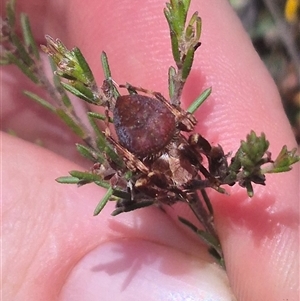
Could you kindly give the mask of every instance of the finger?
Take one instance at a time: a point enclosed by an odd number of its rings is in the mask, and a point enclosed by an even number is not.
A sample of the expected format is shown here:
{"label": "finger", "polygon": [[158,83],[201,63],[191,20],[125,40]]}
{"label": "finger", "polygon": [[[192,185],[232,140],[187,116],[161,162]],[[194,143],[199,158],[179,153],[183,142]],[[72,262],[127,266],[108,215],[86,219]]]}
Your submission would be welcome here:
{"label": "finger", "polygon": [[[201,122],[199,129],[210,141],[221,144],[227,152],[236,150],[242,138],[252,129],[258,132],[265,132],[271,144],[270,150],[274,153],[278,153],[282,145],[286,144],[291,148],[294,144],[292,133],[282,109],[278,93],[273,82],[253,48],[241,25],[226,3],[220,1],[214,3],[202,1],[199,8],[203,21],[202,45],[199,50],[199,56],[195,61],[195,67],[188,84],[189,90],[184,95],[184,103],[191,102],[191,96],[195,96],[205,87],[212,86],[214,92],[197,116]],[[260,295],[270,300],[286,296],[295,298],[296,290],[290,289],[298,284],[297,265],[292,265],[296,258],[287,254],[295,254],[297,238],[297,218],[293,210],[296,205],[295,195],[297,195],[297,169],[288,175],[270,176],[267,189],[255,187],[257,196],[250,201],[245,193],[236,188],[230,191],[237,196],[219,198],[214,202],[216,213],[216,220],[224,248],[228,271],[234,290],[239,298],[245,300],[256,300]],[[146,10],[152,16],[147,19],[148,14],[142,15],[143,5],[136,3],[134,10],[125,1],[113,10],[116,17],[105,21],[106,29],[100,31],[100,40],[104,44],[112,65],[117,64],[118,68],[112,68],[114,77],[118,82],[124,78],[130,82],[166,93],[166,71],[170,61],[169,42],[167,42],[167,31],[162,17],[158,17],[160,3],[155,4]],[[90,44],[90,34],[82,37],[87,52],[89,47],[97,48],[98,40]],[[285,282],[281,281],[282,274],[277,272],[285,268]],[[104,14],[109,15],[109,6],[102,6]],[[83,25],[82,32],[88,32],[89,25]],[[119,35],[120,28],[116,24],[121,23],[123,35]],[[269,208],[275,214],[263,214]],[[285,190],[278,184],[284,180]],[[281,227],[275,230],[278,221]],[[211,194],[212,199],[216,198],[216,194]],[[239,214],[244,213],[241,221]],[[246,203],[250,207],[244,209]],[[271,219],[271,223],[263,223]],[[150,26],[151,32],[146,31]],[[92,63],[97,64],[90,57]],[[268,256],[271,251],[272,257]]]}
{"label": "finger", "polygon": [[[271,152],[278,153],[282,144],[287,144],[290,148],[294,143],[289,126],[281,108],[280,100],[273,83],[253,49],[239,22],[226,3],[219,1],[214,3],[201,1],[199,10],[203,20],[202,45],[199,50],[199,55],[195,62],[195,67],[188,84],[188,88],[184,95],[184,103],[189,103],[205,86],[212,86],[215,91],[197,115],[201,121],[199,129],[210,141],[221,144],[228,151],[237,149],[240,140],[252,129],[265,132],[271,143]],[[70,36],[69,43],[82,44],[82,48],[92,66],[98,66],[99,62],[95,54],[104,49],[109,55],[114,77],[118,82],[127,81],[162,92],[167,95],[166,71],[171,61],[166,23],[161,14],[161,3],[152,2],[144,13],[142,4],[138,2],[133,6],[124,1],[120,3],[100,3],[102,18],[79,3],[77,7],[79,13],[73,11],[68,20],[68,28],[77,29],[77,35]],[[268,257],[266,261],[264,256],[268,249],[262,244],[253,252],[252,244],[258,244],[255,236],[245,243],[241,251],[234,247],[244,233],[254,231],[255,220],[233,229],[231,223],[236,219],[235,214],[241,211],[241,205],[248,198],[242,192],[238,197],[215,202],[216,215],[228,263],[228,270],[236,291],[250,298],[264,292],[276,295],[285,293],[291,281],[298,281],[296,276],[282,283],[286,287],[278,286],[278,291],[270,289],[276,279],[271,279],[267,284],[261,280],[266,278],[264,273],[259,273],[261,277],[255,277],[256,281],[249,284],[247,275],[251,276],[259,271],[264,271],[268,274],[275,274],[284,257],[278,248],[271,248],[279,238],[288,240],[282,244],[284,245],[297,234],[294,227],[284,227],[266,244],[274,251],[275,261]],[[265,208],[276,208],[275,212],[288,212],[294,221],[292,210],[296,204],[293,196],[297,195],[297,175],[291,174],[276,178],[271,177],[272,184],[269,190],[259,190],[260,198],[267,201],[250,202],[255,216],[259,210],[257,204]],[[250,273],[245,269],[242,278],[234,275],[240,275],[242,265],[230,265],[241,252],[244,258],[251,258]],[[290,265],[294,257],[288,257],[284,267],[291,267],[286,275],[295,275],[294,265]],[[285,195],[279,183],[283,178],[288,185],[284,187],[291,193]],[[291,243],[283,254],[288,254],[295,249]],[[91,22],[77,22],[85,11],[85,18]],[[101,74],[100,70],[95,72],[97,80],[101,83]],[[227,240],[229,230],[232,235],[231,240]],[[290,235],[281,235],[286,229]],[[121,28],[126,34],[120,36]],[[244,281],[236,282],[237,277]],[[155,62],[148,60],[153,56]],[[151,32],[146,31],[150,26]],[[268,223],[265,227],[270,230]],[[270,194],[273,198],[266,198]],[[234,220],[229,213],[234,215]],[[252,216],[246,215],[248,219]]]}
{"label": "finger", "polygon": [[92,213],[97,203],[102,198],[104,191],[98,187],[90,185],[79,188],[55,183],[54,178],[66,174],[68,170],[76,168],[73,164],[42,148],[3,134],[3,142],[1,151],[3,158],[3,209],[2,223],[3,253],[3,295],[6,300],[40,300],[42,295],[44,300],[117,300],[123,299],[138,300],[165,300],[165,296],[171,293],[177,296],[193,296],[194,300],[200,295],[231,300],[231,292],[225,275],[217,265],[207,264],[210,260],[206,250],[179,230],[163,211],[156,208],[151,208],[114,217],[109,216],[113,206],[108,204],[98,217],[93,217]]}

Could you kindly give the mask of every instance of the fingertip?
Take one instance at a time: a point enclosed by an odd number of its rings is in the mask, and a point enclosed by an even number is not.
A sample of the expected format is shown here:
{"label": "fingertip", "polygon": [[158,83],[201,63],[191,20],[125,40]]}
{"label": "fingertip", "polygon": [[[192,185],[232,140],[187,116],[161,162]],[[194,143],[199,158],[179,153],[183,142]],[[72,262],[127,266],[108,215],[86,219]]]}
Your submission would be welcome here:
{"label": "fingertip", "polygon": [[166,246],[156,244],[152,242],[134,239],[126,240],[122,239],[108,242],[101,245],[81,259],[71,272],[63,288],[60,296],[60,300],[112,300],[166,300],[171,298],[173,300],[190,300],[209,299],[233,300],[231,291],[225,273],[217,265],[213,265]]}

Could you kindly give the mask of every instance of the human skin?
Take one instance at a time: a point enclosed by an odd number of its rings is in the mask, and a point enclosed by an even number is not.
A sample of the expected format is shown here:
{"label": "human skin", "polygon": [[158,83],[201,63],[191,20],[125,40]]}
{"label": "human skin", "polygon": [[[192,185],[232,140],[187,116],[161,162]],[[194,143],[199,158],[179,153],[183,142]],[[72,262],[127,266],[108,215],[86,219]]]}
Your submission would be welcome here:
{"label": "human skin", "polygon": [[[20,90],[33,88],[15,68],[3,68],[2,117],[2,128],[15,130],[19,139],[2,133],[2,254],[3,258],[2,293],[3,300],[232,300],[252,301],[263,300],[299,300],[299,169],[296,165],[289,173],[267,176],[267,186],[255,186],[255,195],[251,200],[240,187],[228,188],[229,196],[210,192],[215,212],[215,221],[225,256],[227,274],[217,267],[200,241],[176,221],[177,214],[193,218],[186,206],[176,206],[164,212],[157,208],[148,208],[111,218],[113,204],[109,204],[97,218],[92,216],[93,210],[105,191],[92,185],[79,188],[57,184],[53,179],[66,174],[70,170],[88,168],[88,164],[78,160],[74,150],[75,137],[57,119],[22,96]],[[275,156],[285,143],[290,149],[296,146],[275,85],[253,48],[247,35],[227,2],[220,0],[210,1],[200,0],[192,2],[191,11],[198,10],[203,22],[202,44],[197,53],[192,72],[183,95],[182,104],[186,107],[203,89],[212,86],[212,94],[196,115],[200,123],[196,129],[215,145],[220,143],[226,152],[234,151],[252,128],[258,133],[264,132],[270,142],[270,150]],[[19,1],[18,9],[29,14],[38,43],[45,43],[44,34],[59,38],[69,47],[78,46],[85,55],[99,84],[103,81],[99,60],[101,50],[107,51],[114,79],[121,84],[127,82],[167,94],[167,69],[172,63],[167,26],[162,13],[165,1],[77,1],[29,1]],[[38,137],[46,148],[32,144]]]}

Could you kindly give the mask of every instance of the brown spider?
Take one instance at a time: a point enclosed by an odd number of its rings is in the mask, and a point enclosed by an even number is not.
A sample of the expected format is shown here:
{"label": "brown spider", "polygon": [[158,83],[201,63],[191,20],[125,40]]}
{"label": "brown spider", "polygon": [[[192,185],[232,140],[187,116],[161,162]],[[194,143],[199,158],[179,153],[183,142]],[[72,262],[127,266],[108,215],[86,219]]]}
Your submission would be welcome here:
{"label": "brown spider", "polygon": [[[108,127],[105,131],[105,135],[116,151],[123,159],[128,169],[134,173],[128,185],[130,199],[118,202],[115,214],[121,212],[128,211],[155,203],[172,204],[178,201],[188,201],[194,198],[195,190],[210,187],[218,188],[220,183],[214,175],[218,176],[217,172],[209,172],[202,164],[202,153],[208,158],[210,170],[218,170],[218,166],[224,163],[224,153],[216,159],[212,156],[215,149],[200,134],[191,134],[188,139],[180,132],[192,132],[197,122],[194,116],[181,108],[170,103],[158,92],[154,92],[127,84],[119,86],[126,88],[132,94],[120,96],[108,104],[107,116],[109,119],[109,110],[113,115],[113,122],[118,141],[113,138]],[[104,85],[106,95],[113,95],[108,92],[106,81]],[[136,94],[141,92],[147,95]],[[114,178],[115,183],[119,182]],[[200,174],[204,175],[204,180]]]}

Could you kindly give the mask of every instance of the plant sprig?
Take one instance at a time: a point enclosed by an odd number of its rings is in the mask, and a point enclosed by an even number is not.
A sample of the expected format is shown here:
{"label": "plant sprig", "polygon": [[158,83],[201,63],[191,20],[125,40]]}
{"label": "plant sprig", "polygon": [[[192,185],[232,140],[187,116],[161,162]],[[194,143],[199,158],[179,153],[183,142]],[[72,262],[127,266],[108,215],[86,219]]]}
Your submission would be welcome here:
{"label": "plant sprig", "polygon": [[169,72],[169,90],[170,98],[171,103],[179,107],[182,91],[185,83],[190,73],[192,66],[196,50],[200,46],[201,26],[202,24],[201,19],[198,15],[198,12],[195,12],[188,23],[186,22],[191,0],[185,0],[179,1],[175,0],[171,0],[170,3],[166,3],[166,8],[163,10],[168,23],[170,31],[172,53],[177,69],[170,67]]}
{"label": "plant sprig", "polygon": [[[7,19],[3,21],[1,43],[4,50],[1,56],[1,64],[15,64],[29,78],[48,92],[49,101],[29,91],[24,92],[27,96],[55,114],[67,124],[86,144],[76,144],[78,152],[93,163],[89,171],[70,171],[68,176],[59,177],[56,181],[63,184],[75,184],[79,186],[93,183],[108,190],[95,209],[94,215],[98,215],[110,200],[117,204],[112,216],[153,205],[172,204],[179,201],[187,203],[201,225],[197,226],[180,216],[180,221],[198,235],[208,246],[211,252],[221,266],[225,267],[221,245],[213,221],[213,207],[206,192],[206,188],[212,188],[221,193],[225,192],[224,186],[238,184],[246,189],[250,198],[254,195],[253,184],[265,185],[265,174],[289,171],[292,165],[300,161],[295,149],[289,151],[285,145],[274,161],[268,150],[270,144],[263,133],[259,136],[252,130],[229,161],[221,146],[213,146],[199,134],[193,134],[187,139],[191,149],[187,150],[192,165],[197,167],[197,175],[188,181],[173,187],[166,194],[164,188],[159,186],[160,175],[155,172],[155,156],[146,164],[146,160],[135,160],[143,169],[128,165],[128,157],[123,157],[113,144],[112,138],[109,133],[109,127],[113,120],[109,113],[121,94],[112,78],[111,69],[106,53],[102,51],[101,60],[105,80],[102,86],[98,87],[90,68],[79,48],[68,49],[60,40],[46,36],[47,45],[42,47],[43,51],[48,54],[54,75],[52,84],[47,78],[41,64],[39,52],[35,43],[27,15],[21,14],[21,23],[23,39],[19,38],[15,32],[15,0],[9,0],[6,7]],[[170,30],[171,45],[175,66],[169,67],[169,90],[171,107],[177,109],[177,114],[184,112],[180,104],[182,91],[192,68],[195,53],[200,44],[202,22],[196,11],[187,22],[190,0],[170,0],[164,11]],[[78,117],[67,92],[79,97],[85,104],[103,106],[106,110],[104,115],[86,109],[91,131]],[[198,110],[211,93],[211,88],[207,88],[191,105],[184,114],[191,116]],[[145,186],[149,191],[140,191],[134,187],[146,183],[150,178],[154,181],[157,189],[154,194],[150,184]],[[130,95],[138,93],[130,84],[125,85]],[[207,158],[207,167],[202,164],[202,156]],[[150,171],[146,178],[144,168]],[[164,194],[160,199],[156,196],[163,192]]]}

